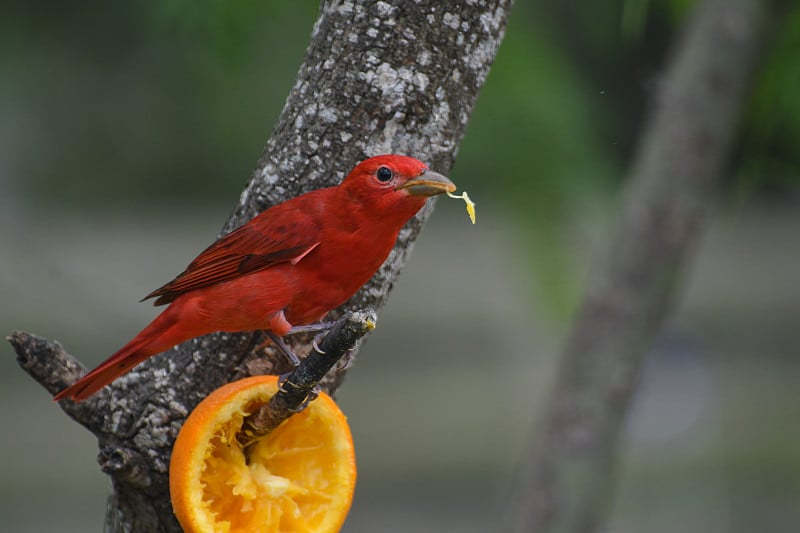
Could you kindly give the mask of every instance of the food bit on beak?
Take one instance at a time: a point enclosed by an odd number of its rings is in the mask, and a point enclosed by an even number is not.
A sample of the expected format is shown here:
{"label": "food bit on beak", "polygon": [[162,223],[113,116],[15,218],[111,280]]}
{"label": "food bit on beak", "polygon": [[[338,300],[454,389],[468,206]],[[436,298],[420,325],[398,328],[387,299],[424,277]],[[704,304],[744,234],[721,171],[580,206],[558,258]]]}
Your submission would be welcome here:
{"label": "food bit on beak", "polygon": [[466,206],[466,210],[471,221],[473,225],[476,223],[476,218],[475,203],[471,200],[466,192],[464,192],[460,195],[456,195],[447,190],[447,195],[451,198],[460,199],[464,200]]}

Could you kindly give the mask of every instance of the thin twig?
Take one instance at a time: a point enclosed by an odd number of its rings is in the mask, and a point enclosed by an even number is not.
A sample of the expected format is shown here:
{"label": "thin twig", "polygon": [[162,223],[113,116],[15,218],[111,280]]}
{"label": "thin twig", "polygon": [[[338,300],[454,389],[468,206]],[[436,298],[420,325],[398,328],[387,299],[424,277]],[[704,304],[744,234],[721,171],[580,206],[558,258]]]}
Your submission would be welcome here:
{"label": "thin twig", "polygon": [[320,341],[301,362],[297,368],[284,379],[279,390],[273,397],[245,419],[239,437],[240,442],[246,446],[269,432],[295,413],[303,410],[309,401],[316,396],[315,388],[332,367],[346,354],[355,347],[356,343],[367,333],[376,327],[377,317],[375,310],[370,309],[365,311],[349,312],[339,319]]}

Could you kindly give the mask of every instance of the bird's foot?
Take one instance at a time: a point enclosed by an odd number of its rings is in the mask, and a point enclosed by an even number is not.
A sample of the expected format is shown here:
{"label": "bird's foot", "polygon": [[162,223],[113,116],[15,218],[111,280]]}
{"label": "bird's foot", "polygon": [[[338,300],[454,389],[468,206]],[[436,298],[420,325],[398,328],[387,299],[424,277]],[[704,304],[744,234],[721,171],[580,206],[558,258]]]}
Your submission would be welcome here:
{"label": "bird's foot", "polygon": [[[319,341],[333,326],[336,322],[320,322],[320,323],[298,326],[293,326],[286,335],[290,335],[302,333],[318,333],[311,342],[314,350],[321,354],[325,353],[319,346]],[[280,336],[270,331],[267,331],[267,336],[286,357],[291,366],[295,369],[300,363],[300,359]]]}
{"label": "bird's foot", "polygon": [[293,326],[286,335],[290,335],[302,333],[317,333],[326,332],[334,326],[335,322],[319,322],[319,323],[297,326]]}
{"label": "bird's foot", "polygon": [[320,334],[316,336],[315,336],[313,340],[312,341],[312,346],[314,350],[318,353],[322,355],[326,355],[326,351],[322,350],[319,345],[319,341],[324,337],[324,334]]}
{"label": "bird's foot", "polygon": [[[295,408],[290,411],[296,413],[303,411],[310,403],[318,397],[320,390],[319,386],[315,385],[312,390],[308,392],[302,402]],[[291,373],[286,373],[278,376],[278,388],[285,393],[290,393],[292,389],[299,389],[299,387],[289,380]]]}
{"label": "bird's foot", "polygon": [[300,364],[300,360],[290,347],[285,343],[281,337],[277,335],[272,332],[268,331],[267,334],[268,336],[275,345],[286,357],[291,366],[295,368]]}

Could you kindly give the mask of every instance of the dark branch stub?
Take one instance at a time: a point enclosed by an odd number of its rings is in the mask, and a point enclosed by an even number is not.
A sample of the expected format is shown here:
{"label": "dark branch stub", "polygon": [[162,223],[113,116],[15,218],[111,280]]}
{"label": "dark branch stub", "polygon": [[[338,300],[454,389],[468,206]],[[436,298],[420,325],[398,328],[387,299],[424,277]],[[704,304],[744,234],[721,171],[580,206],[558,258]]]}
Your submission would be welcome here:
{"label": "dark branch stub", "polygon": [[304,409],[310,399],[314,398],[316,394],[315,389],[331,368],[347,354],[365,334],[375,328],[377,317],[375,310],[369,309],[364,311],[349,312],[339,319],[323,338],[301,362],[297,368],[286,376],[279,390],[273,397],[245,419],[238,438],[243,445],[247,446],[257,439],[266,435],[293,414]]}
{"label": "dark branch stub", "polygon": [[15,348],[18,364],[47,389],[52,395],[56,393],[77,380],[87,372],[86,368],[74,357],[65,351],[62,345],[57,341],[51,341],[43,337],[20,331],[14,331],[5,339]]}
{"label": "dark branch stub", "polygon": [[140,453],[129,448],[114,446],[108,446],[101,449],[97,459],[102,471],[117,480],[139,488],[148,488],[151,484],[151,479],[147,465]]}

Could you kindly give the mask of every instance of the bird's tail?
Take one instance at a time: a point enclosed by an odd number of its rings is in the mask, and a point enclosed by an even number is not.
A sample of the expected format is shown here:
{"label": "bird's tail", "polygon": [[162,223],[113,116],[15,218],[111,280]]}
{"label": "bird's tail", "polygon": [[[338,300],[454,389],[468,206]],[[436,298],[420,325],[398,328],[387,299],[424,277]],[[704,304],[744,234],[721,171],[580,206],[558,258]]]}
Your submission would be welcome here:
{"label": "bird's tail", "polygon": [[118,377],[127,372],[139,363],[153,355],[160,353],[189,338],[181,334],[176,325],[177,320],[174,312],[167,308],[136,336],[128,343],[93,370],[72,385],[61,391],[54,397],[54,401],[69,399],[79,402],[85,400]]}

